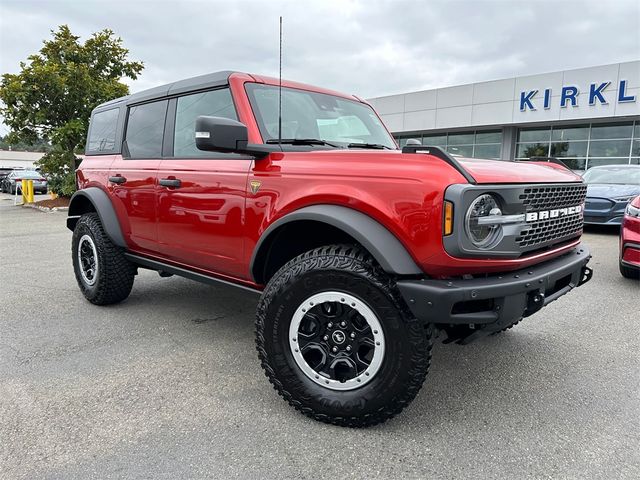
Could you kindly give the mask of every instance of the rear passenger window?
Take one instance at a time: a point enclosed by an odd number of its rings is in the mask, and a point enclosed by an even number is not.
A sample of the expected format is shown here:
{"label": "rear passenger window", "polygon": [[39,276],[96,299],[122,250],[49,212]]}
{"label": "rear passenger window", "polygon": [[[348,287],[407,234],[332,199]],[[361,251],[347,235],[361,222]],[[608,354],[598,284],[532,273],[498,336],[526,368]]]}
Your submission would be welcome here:
{"label": "rear passenger window", "polygon": [[162,100],[129,108],[125,138],[128,151],[130,158],[156,158],[161,157],[162,151],[163,136],[167,105],[167,100]]}
{"label": "rear passenger window", "polygon": [[202,115],[222,117],[237,120],[237,116],[230,92],[228,88],[189,95],[178,98],[177,103],[174,142],[174,157],[183,157],[211,156],[211,152],[198,150],[195,144],[195,122],[197,117]]}
{"label": "rear passenger window", "polygon": [[108,153],[113,151],[115,147],[115,142],[118,116],[119,114],[119,107],[104,111],[95,113],[91,119],[87,150],[93,152],[101,152]]}

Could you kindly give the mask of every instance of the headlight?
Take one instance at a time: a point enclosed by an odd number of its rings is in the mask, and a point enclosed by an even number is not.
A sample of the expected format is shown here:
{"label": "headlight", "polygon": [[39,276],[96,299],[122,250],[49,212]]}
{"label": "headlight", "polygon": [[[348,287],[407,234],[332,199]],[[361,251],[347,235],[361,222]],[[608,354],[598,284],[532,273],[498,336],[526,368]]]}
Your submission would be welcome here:
{"label": "headlight", "polygon": [[634,217],[640,217],[640,208],[632,206],[631,204],[628,204],[625,210],[625,214]]}
{"label": "headlight", "polygon": [[628,195],[626,196],[614,197],[614,200],[618,202],[626,202],[632,200],[637,195]]}
{"label": "headlight", "polygon": [[500,215],[500,209],[497,201],[491,194],[484,194],[475,199],[467,211],[466,216],[465,228],[468,236],[472,243],[477,247],[481,249],[487,249],[491,248],[500,235],[502,229],[499,224],[481,224],[478,219],[492,215]]}

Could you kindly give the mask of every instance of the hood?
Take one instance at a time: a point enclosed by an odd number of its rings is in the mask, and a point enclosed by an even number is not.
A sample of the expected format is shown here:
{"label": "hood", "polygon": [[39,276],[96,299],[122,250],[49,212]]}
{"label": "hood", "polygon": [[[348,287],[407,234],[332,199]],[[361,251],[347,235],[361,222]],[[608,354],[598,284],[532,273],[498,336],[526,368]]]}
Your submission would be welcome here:
{"label": "hood", "polygon": [[465,170],[474,177],[479,184],[492,183],[548,183],[581,182],[582,178],[573,172],[559,165],[547,162],[514,162],[508,161],[460,158],[456,157],[456,159]]}
{"label": "hood", "polygon": [[640,194],[640,185],[610,184],[587,184],[587,197],[609,198],[626,197]]}

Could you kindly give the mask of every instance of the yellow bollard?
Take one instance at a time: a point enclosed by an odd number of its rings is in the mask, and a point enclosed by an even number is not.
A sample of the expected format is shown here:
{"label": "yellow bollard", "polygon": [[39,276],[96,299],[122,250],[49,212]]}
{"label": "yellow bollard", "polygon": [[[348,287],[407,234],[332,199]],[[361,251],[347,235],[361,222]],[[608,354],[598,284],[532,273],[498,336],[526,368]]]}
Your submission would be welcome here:
{"label": "yellow bollard", "polygon": [[27,202],[30,203],[34,203],[34,187],[33,180],[27,180]]}
{"label": "yellow bollard", "polygon": [[[27,203],[27,193],[28,195],[27,188],[27,181],[26,179],[22,179],[21,182],[21,187],[20,189],[21,191],[23,205],[25,203]],[[16,188],[17,190],[17,185]]]}

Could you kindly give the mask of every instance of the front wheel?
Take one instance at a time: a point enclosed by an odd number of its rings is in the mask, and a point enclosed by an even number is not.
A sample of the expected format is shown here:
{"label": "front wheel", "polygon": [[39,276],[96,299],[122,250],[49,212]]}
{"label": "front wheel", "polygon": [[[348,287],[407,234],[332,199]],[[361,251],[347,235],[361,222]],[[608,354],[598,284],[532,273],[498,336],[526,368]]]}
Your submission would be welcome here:
{"label": "front wheel", "polygon": [[410,314],[389,278],[367,253],[356,247],[339,245],[319,248],[296,257],[279,270],[267,285],[258,305],[256,328],[257,349],[265,372],[277,392],[299,411],[317,420],[342,426],[361,427],[378,424],[396,415],[411,402],[420,389],[427,374],[431,356],[431,327],[417,320]]}
{"label": "front wheel", "polygon": [[89,213],[81,216],[74,229],[72,240],[72,256],[75,275],[79,286],[86,299],[97,305],[105,305],[117,303],[127,298],[131,291],[136,271],[135,266],[125,258],[122,249],[113,244],[104,231],[97,213]]}

